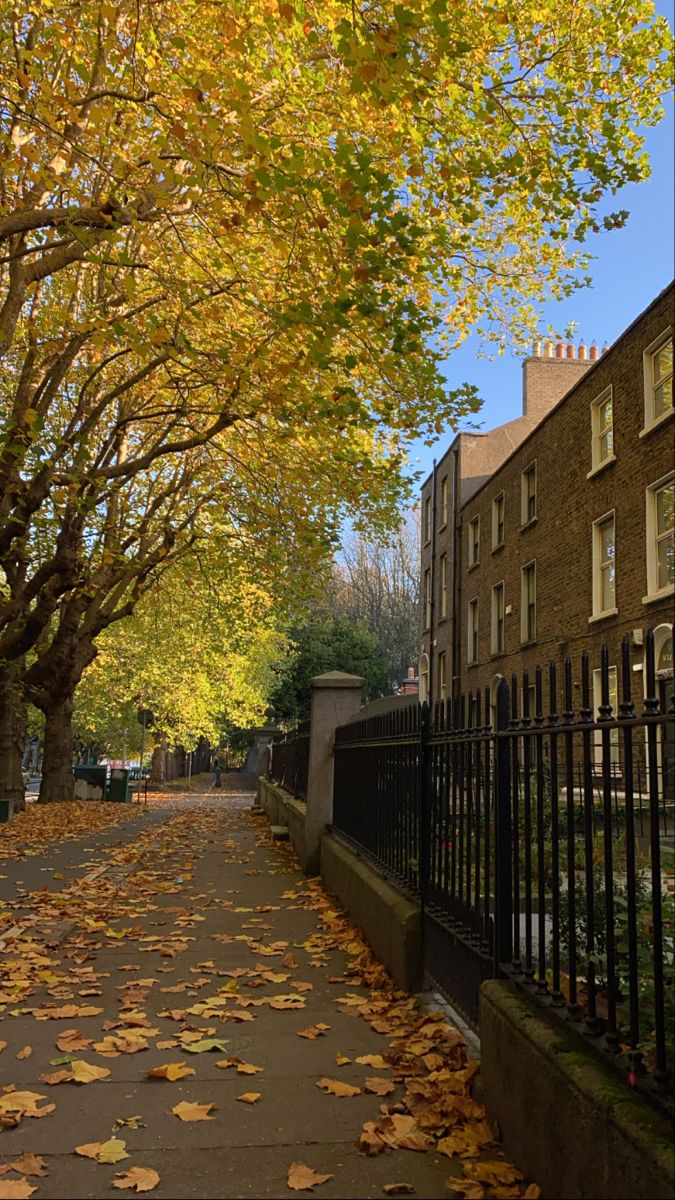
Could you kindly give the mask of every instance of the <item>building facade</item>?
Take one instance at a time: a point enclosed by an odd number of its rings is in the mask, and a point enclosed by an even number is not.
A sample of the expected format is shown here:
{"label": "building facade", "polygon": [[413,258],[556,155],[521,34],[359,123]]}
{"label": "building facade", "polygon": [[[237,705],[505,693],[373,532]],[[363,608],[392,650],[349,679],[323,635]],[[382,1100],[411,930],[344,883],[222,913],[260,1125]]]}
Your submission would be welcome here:
{"label": "building facade", "polygon": [[421,698],[435,701],[489,686],[493,693],[500,678],[570,656],[577,674],[581,650],[588,650],[593,670],[599,667],[600,645],[609,644],[611,669],[619,664],[622,638],[628,633],[636,681],[642,679],[645,629],[655,629],[657,677],[662,703],[667,704],[673,689],[672,631],[675,560],[673,537],[674,432],[672,390],[674,290],[666,289],[602,355],[568,346],[540,349],[523,363],[523,416],[486,434],[458,434],[422,488],[422,626],[419,676]]}

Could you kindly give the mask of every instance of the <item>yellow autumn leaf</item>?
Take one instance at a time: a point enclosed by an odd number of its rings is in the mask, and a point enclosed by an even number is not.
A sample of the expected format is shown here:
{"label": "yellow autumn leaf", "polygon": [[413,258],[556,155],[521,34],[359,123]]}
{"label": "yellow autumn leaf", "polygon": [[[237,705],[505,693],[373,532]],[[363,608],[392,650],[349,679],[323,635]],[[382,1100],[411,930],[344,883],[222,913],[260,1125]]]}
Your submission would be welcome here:
{"label": "yellow autumn leaf", "polygon": [[316,1082],[316,1086],[322,1090],[327,1094],[334,1095],[338,1097],[352,1097],[361,1094],[361,1089],[342,1081],[331,1079],[327,1077],[323,1077]]}
{"label": "yellow autumn leaf", "polygon": [[113,1182],[114,1188],[134,1190],[138,1193],[152,1191],[160,1182],[160,1176],[154,1169],[136,1166],[123,1173],[117,1173]]}
{"label": "yellow autumn leaf", "polygon": [[197,1074],[195,1069],[187,1067],[184,1062],[178,1062],[165,1064],[151,1069],[147,1073],[147,1078],[162,1078],[171,1081],[176,1081],[188,1076]]}
{"label": "yellow autumn leaf", "polygon": [[215,1107],[215,1103],[198,1104],[200,1103],[183,1101],[173,1107],[172,1112],[181,1120],[185,1122],[192,1122],[215,1119],[209,1115],[211,1110]]}

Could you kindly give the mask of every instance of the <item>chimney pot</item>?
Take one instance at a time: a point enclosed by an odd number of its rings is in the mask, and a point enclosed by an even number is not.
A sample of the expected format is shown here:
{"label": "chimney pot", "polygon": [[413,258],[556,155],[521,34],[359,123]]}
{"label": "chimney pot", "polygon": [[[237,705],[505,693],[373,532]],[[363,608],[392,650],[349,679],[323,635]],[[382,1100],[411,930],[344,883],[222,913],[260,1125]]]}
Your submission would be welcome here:
{"label": "chimney pot", "polygon": [[535,341],[533,344],[533,348],[532,350],[533,356],[538,358],[541,357],[541,341]]}
{"label": "chimney pot", "polygon": [[590,345],[589,357],[591,361],[596,361],[599,356],[599,352],[597,344],[594,342]]}
{"label": "chimney pot", "polygon": [[568,359],[575,359],[575,347],[573,343],[568,343],[566,349],[566,355]]}
{"label": "chimney pot", "polygon": [[609,344],[606,342],[603,343],[601,354],[602,352],[603,356],[607,351],[609,348]]}
{"label": "chimney pot", "polygon": [[553,343],[548,339],[545,344],[545,357],[549,359],[553,357]]}
{"label": "chimney pot", "polygon": [[587,353],[587,349],[584,342],[581,341],[578,348],[577,356],[580,361],[586,361],[588,356]]}
{"label": "chimney pot", "polygon": [[561,341],[556,344],[556,358],[561,360],[564,356],[564,345]]}

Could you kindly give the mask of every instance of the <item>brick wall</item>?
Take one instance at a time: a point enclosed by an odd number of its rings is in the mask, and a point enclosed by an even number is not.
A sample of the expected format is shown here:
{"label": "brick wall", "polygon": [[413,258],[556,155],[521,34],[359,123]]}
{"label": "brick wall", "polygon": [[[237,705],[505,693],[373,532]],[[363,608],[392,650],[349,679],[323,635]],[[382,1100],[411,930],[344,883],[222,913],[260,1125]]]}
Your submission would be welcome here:
{"label": "brick wall", "polygon": [[[610,644],[610,663],[617,663],[622,634],[673,620],[673,595],[648,604],[642,600],[647,595],[645,509],[645,489],[673,469],[674,421],[668,420],[641,437],[644,421],[643,350],[674,321],[672,287],[644,313],[542,422],[481,489],[462,507],[461,685],[462,690],[488,685],[497,673],[505,675],[571,655],[577,676],[580,650],[588,648],[593,666],[599,665],[600,643]],[[616,515],[616,615],[592,623],[592,523],[613,509]],[[588,478],[591,467],[591,403],[611,384],[613,391],[615,460]],[[537,635],[535,645],[521,647],[521,567],[532,559],[537,562]],[[506,605],[513,609],[505,619],[506,654],[492,656],[490,646],[491,587],[504,580]],[[537,521],[521,529],[521,473],[535,460],[537,465]],[[466,664],[466,604],[472,596],[480,597],[479,661],[474,667]],[[491,512],[494,495],[505,491],[505,544],[500,550],[491,550]],[[473,570],[466,570],[469,523],[477,513],[481,519],[481,564]],[[634,664],[641,663],[642,651],[634,650]],[[565,365],[543,361],[541,367]]]}

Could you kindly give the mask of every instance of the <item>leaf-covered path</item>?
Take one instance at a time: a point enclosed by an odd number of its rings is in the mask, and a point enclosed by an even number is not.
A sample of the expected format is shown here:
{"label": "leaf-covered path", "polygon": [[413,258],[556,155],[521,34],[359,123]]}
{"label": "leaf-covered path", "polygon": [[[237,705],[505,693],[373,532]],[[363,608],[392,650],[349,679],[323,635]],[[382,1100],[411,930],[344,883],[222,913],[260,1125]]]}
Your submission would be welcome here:
{"label": "leaf-covered path", "polygon": [[3,862],[0,834],[0,968],[0,1198],[36,1195],[36,1200],[152,1192],[159,1197],[279,1197],[314,1187],[324,1197],[368,1197],[407,1191],[426,1198],[448,1196],[447,1179],[459,1196],[536,1196],[501,1155],[481,1107],[469,1096],[473,1071],[459,1037],[442,1018],[417,1008],[413,998],[397,991],[320,884],[299,874],[290,848],[269,841],[267,824],[250,813],[251,795],[165,798],[98,833],[53,845],[48,854]]}

